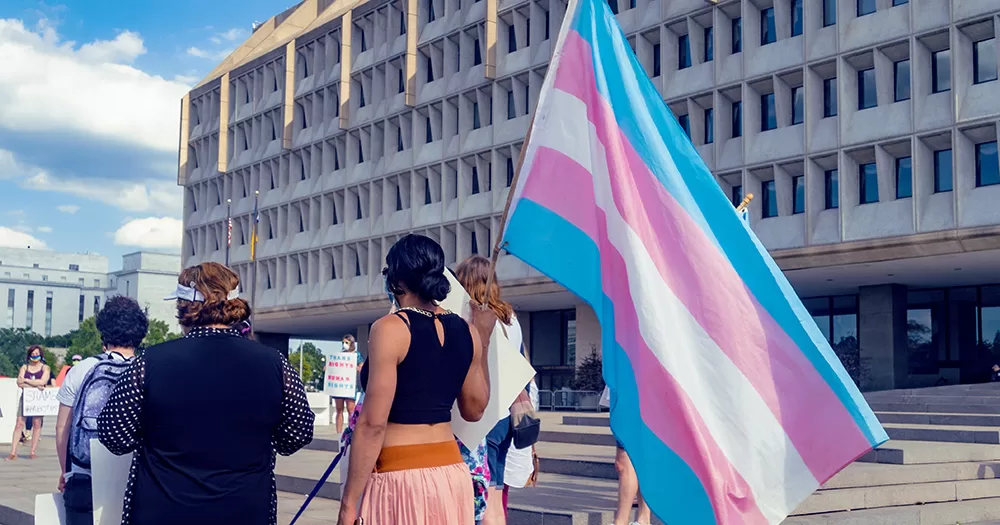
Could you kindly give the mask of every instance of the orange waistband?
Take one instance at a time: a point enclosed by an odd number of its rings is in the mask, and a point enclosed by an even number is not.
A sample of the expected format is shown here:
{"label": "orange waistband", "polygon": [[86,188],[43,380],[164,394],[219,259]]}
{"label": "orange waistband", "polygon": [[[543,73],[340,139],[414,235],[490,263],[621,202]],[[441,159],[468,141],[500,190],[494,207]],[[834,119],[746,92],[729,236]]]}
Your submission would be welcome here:
{"label": "orange waistband", "polygon": [[456,441],[452,440],[446,442],[386,447],[381,450],[375,466],[375,472],[387,472],[437,467],[458,464],[464,462]]}

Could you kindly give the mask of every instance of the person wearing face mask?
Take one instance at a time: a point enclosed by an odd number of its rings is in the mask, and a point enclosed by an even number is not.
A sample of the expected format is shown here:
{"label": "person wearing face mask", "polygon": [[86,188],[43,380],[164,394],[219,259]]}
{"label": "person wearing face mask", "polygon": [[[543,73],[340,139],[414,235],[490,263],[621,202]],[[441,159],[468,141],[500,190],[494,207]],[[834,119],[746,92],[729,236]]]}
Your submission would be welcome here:
{"label": "person wearing face mask", "polygon": [[[34,388],[44,390],[49,381],[51,374],[50,367],[42,361],[42,346],[32,345],[27,351],[25,364],[20,367],[17,380],[17,386],[23,389]],[[18,458],[17,451],[22,433],[26,425],[26,419],[23,413],[23,398],[18,407],[18,417],[12,440],[12,448],[7,460],[12,461]],[[41,436],[43,417],[32,417],[32,428],[30,458],[35,460],[37,447]]]}
{"label": "person wearing face mask", "polygon": [[[356,404],[356,398],[345,398],[335,397],[336,421],[336,426],[338,435],[342,435],[344,430],[344,414],[345,406],[348,413],[353,414]],[[356,341],[353,335],[348,334],[343,337],[342,344],[342,353],[351,353],[355,354],[358,375],[363,367],[363,358],[361,354],[357,349]],[[360,388],[360,382],[358,382],[358,388]]]}

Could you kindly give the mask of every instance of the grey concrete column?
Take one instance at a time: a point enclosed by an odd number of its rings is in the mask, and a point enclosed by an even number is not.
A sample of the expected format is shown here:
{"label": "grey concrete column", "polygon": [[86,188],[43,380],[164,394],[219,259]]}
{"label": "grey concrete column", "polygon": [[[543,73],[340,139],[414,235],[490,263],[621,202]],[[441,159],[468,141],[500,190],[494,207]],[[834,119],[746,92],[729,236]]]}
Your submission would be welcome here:
{"label": "grey concrete column", "polygon": [[908,379],[908,357],[906,323],[906,286],[890,284],[865,287],[861,287],[859,293],[859,330],[861,377],[861,391],[885,390],[905,387]]}
{"label": "grey concrete column", "polygon": [[264,345],[275,349],[282,353],[286,357],[288,357],[289,351],[289,342],[290,336],[287,334],[273,333],[259,332],[255,332],[254,335],[257,341]]}
{"label": "grey concrete column", "polygon": [[368,346],[370,334],[369,324],[365,323],[358,326],[356,340],[357,349],[362,355],[364,359],[368,359]]}

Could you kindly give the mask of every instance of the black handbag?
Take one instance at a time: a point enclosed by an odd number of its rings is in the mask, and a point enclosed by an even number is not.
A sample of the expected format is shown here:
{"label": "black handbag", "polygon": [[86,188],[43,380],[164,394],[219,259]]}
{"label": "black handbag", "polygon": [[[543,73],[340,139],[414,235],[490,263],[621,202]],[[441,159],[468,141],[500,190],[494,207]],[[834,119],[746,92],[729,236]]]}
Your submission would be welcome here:
{"label": "black handbag", "polygon": [[515,448],[522,449],[530,447],[538,441],[540,433],[540,420],[535,413],[529,397],[526,392],[521,392],[511,408],[511,422],[513,438],[513,444]]}

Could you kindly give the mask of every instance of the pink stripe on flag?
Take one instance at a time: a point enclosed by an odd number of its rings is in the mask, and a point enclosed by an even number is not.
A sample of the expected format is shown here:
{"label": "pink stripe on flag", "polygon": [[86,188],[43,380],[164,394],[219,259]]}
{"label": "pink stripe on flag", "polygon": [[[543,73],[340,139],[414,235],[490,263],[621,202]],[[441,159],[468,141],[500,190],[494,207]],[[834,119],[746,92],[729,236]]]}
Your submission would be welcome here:
{"label": "pink stripe on flag", "polygon": [[615,336],[629,358],[635,377],[643,421],[649,429],[683,460],[700,480],[713,506],[718,523],[765,524],[766,520],[758,508],[750,487],[721,450],[688,395],[680,385],[664,368],[642,337],[634,302],[630,294],[625,261],[607,237],[605,212],[596,206],[591,175],[587,170],[558,151],[542,147],[537,152],[530,170],[544,172],[559,173],[562,186],[559,194],[548,193],[545,178],[527,176],[523,195],[566,219],[594,240],[599,249],[604,293],[614,302]]}
{"label": "pink stripe on flag", "polygon": [[[814,476],[822,482],[843,468],[844,459],[871,447],[857,424],[826,382],[797,346],[750,292],[732,266],[680,204],[653,175],[618,126],[613,111],[597,90],[590,46],[574,30],[567,35],[554,86],[586,103],[589,119],[596,129],[598,138],[605,147],[613,194],[617,210],[642,241],[665,281],[704,329],[748,379],[779,421]],[[542,176],[541,181],[553,185],[546,188],[537,187],[531,198],[537,202],[544,194],[559,199],[565,194],[567,183],[560,178]]]}

